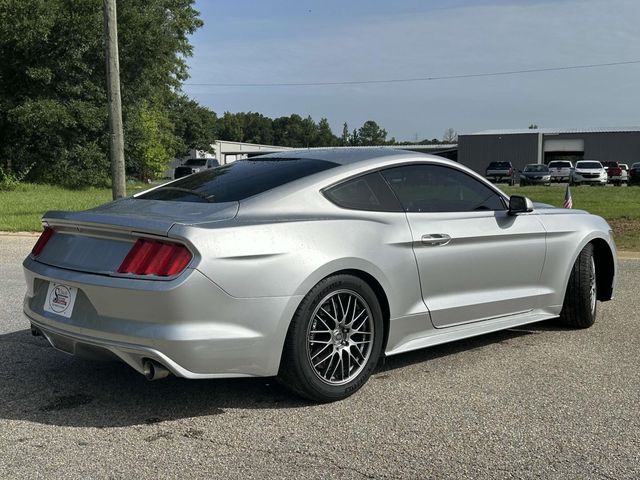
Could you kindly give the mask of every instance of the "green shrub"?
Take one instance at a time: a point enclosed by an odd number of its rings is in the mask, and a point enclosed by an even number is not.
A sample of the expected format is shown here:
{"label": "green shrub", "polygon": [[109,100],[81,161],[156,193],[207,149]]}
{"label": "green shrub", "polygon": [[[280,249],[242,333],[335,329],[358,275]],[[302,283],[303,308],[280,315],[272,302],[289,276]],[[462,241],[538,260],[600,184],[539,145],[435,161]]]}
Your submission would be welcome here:
{"label": "green shrub", "polygon": [[0,166],[0,191],[13,191],[17,189],[21,184],[31,169],[31,166],[30,166],[17,173],[6,171]]}

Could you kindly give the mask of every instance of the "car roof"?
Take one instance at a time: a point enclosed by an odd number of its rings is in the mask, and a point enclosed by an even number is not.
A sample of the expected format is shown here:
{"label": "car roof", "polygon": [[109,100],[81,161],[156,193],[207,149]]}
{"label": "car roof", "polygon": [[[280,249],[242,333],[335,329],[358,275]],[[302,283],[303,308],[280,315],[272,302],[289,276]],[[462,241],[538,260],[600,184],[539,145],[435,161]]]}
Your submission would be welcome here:
{"label": "car roof", "polygon": [[262,155],[252,158],[256,160],[281,159],[287,158],[292,159],[302,158],[307,159],[329,161],[342,165],[347,165],[382,157],[408,156],[406,155],[430,157],[428,155],[416,152],[385,147],[337,147],[335,148],[313,148],[287,151]]}
{"label": "car roof", "polygon": [[439,156],[412,151],[383,147],[338,147],[332,148],[302,149],[257,156],[250,159],[256,161],[286,159],[304,159],[334,162],[338,165],[334,168],[330,168],[279,186],[241,201],[243,210],[256,212],[260,210],[268,212],[271,205],[278,204],[279,210],[296,209],[296,202],[292,202],[291,198],[298,198],[300,202],[314,203],[316,196],[318,201],[317,208],[322,208],[323,202],[319,200],[322,196],[308,195],[312,192],[317,192],[319,187],[325,188],[333,184],[341,182],[351,177],[366,173],[377,168],[398,166],[410,162],[425,162],[454,167],[476,178],[487,185],[506,200],[505,194],[490,184],[481,176],[462,164]]}

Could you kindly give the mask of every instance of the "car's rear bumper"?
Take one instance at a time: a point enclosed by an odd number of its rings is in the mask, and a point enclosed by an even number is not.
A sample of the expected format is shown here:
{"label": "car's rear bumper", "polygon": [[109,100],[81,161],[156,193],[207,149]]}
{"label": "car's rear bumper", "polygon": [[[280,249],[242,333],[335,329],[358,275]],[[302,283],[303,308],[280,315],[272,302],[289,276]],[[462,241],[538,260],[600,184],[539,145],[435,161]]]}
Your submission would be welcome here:
{"label": "car's rear bumper", "polygon": [[487,172],[485,176],[488,180],[510,179],[512,175],[510,173],[506,172],[501,173],[495,172]]}
{"label": "car's rear bumper", "polygon": [[[189,270],[175,280],[164,282],[115,278],[86,274],[48,266],[29,258],[23,264],[28,289],[24,302],[24,312],[31,322],[56,349],[81,356],[115,356],[142,373],[145,358],[159,362],[175,375],[188,378],[204,378],[276,375],[278,370],[282,348],[290,320],[299,302],[299,297],[236,298],[229,295],[197,270]],[[78,291],[72,315],[68,318],[45,311],[44,305],[50,281],[76,287]]]}

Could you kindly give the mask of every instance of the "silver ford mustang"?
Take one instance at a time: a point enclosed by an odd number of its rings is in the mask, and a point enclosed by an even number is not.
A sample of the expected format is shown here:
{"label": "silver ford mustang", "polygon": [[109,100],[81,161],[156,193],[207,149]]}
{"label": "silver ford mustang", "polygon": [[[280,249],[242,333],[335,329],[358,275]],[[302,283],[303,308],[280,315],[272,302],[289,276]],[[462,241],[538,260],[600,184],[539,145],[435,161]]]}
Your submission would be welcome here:
{"label": "silver ford mustang", "polygon": [[331,149],[287,152],[243,160],[185,177],[137,195],[82,212],[48,212],[43,219],[45,230],[24,263],[28,289],[23,307],[35,335],[43,335],[56,348],[71,354],[118,358],[152,380],[171,374],[192,379],[275,375],[296,393],[319,402],[339,400],[357,391],[367,380],[382,355],[391,355],[555,317],[570,327],[587,328],[596,320],[597,302],[612,299],[616,274],[615,246],[609,225],[601,218],[579,210],[555,209],[520,196],[509,197],[465,166],[437,157],[386,149]]}

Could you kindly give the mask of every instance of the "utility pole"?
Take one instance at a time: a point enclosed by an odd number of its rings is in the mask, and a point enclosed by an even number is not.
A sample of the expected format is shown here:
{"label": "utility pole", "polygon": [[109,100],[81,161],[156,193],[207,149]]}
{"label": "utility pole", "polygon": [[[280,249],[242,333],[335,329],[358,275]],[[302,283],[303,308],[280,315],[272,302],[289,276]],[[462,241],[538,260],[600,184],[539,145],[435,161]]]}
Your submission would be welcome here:
{"label": "utility pole", "polygon": [[111,166],[112,194],[114,200],[125,197],[126,195],[123,129],[119,69],[116,0],[104,0],[104,31],[106,54],[107,88],[109,115],[109,146]]}

